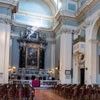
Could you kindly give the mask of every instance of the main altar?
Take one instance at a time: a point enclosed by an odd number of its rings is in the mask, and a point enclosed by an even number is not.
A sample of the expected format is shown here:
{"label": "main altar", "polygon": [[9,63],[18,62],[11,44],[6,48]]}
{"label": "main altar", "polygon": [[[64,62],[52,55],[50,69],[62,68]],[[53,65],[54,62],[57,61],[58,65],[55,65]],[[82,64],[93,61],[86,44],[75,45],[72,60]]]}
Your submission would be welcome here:
{"label": "main altar", "polygon": [[47,73],[47,71],[44,71],[44,67],[45,51],[47,43],[46,40],[46,35],[42,33],[38,30],[35,29],[37,28],[29,27],[27,28],[26,29],[26,30],[20,33],[20,38],[17,40],[19,44],[19,50],[20,48],[19,52],[20,50],[19,65],[18,73],[20,76],[20,73],[22,77],[24,73],[25,76],[30,76],[35,75],[33,76],[39,77],[38,74],[39,76],[41,72],[42,74],[40,75],[44,76],[44,73],[43,72]]}

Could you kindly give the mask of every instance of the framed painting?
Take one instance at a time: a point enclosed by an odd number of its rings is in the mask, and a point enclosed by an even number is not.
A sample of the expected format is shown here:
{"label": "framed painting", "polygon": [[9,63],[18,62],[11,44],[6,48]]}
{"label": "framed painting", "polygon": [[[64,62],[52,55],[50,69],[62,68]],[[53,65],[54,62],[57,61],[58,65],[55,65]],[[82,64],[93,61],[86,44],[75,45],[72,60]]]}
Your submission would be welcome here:
{"label": "framed painting", "polygon": [[39,48],[35,48],[32,46],[27,46],[26,51],[26,67],[31,68],[39,68]]}

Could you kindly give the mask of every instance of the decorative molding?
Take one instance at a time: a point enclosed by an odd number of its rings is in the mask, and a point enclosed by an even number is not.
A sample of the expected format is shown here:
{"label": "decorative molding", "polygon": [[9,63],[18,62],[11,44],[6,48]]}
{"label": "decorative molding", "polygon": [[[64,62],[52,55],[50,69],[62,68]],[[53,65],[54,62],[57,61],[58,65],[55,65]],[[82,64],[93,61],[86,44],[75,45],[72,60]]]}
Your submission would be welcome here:
{"label": "decorative molding", "polygon": [[0,6],[6,7],[12,9],[16,6],[17,6],[18,2],[19,1],[13,0],[0,0]]}
{"label": "decorative molding", "polygon": [[73,31],[70,29],[66,28],[62,28],[62,33],[71,33]]}
{"label": "decorative molding", "polygon": [[64,34],[62,33],[67,34],[65,33],[70,34],[77,32],[75,30],[71,28],[65,27],[62,26],[61,29],[61,34]]}
{"label": "decorative molding", "polygon": [[20,14],[26,16],[24,15],[28,15],[32,17],[38,17],[46,19],[51,19],[51,21],[54,17],[53,16],[45,15],[38,14],[32,13],[25,11],[18,11],[17,14]]}
{"label": "decorative molding", "polygon": [[7,19],[0,18],[0,23],[11,24],[11,23],[12,22]]}

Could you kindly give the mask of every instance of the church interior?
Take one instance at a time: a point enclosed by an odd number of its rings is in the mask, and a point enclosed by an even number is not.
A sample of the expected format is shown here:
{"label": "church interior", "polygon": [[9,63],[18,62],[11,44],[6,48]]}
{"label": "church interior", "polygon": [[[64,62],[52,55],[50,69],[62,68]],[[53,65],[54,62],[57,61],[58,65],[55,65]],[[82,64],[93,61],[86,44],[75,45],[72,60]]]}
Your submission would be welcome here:
{"label": "church interior", "polygon": [[100,100],[100,0],[0,0],[0,100],[55,100],[55,96],[59,100]]}

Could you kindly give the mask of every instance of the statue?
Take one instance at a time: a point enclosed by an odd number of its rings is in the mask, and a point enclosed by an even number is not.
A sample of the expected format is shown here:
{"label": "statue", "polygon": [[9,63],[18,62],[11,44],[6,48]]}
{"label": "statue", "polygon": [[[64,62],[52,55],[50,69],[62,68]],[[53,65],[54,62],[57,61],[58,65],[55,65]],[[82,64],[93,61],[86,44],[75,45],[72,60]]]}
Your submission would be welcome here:
{"label": "statue", "polygon": [[80,53],[82,54],[79,54],[79,66],[82,68],[86,67],[85,66],[85,59],[84,54]]}

